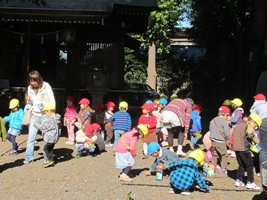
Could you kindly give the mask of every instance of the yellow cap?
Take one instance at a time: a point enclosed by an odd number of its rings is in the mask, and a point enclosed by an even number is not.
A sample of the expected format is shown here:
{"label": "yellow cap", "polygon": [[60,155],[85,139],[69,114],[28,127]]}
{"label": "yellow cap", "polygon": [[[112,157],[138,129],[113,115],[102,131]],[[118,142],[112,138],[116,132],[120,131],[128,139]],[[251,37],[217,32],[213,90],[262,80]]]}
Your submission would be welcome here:
{"label": "yellow cap", "polygon": [[241,100],[237,98],[236,98],[230,102],[234,103],[236,106],[242,106],[242,104],[243,104]]}
{"label": "yellow cap", "polygon": [[122,101],[121,103],[120,101],[119,107],[122,108],[128,108],[128,103],[124,101]]}
{"label": "yellow cap", "polygon": [[249,117],[254,121],[257,123],[258,127],[260,127],[262,123],[262,119],[261,118],[258,114],[254,113],[252,113]]}
{"label": "yellow cap", "polygon": [[147,126],[146,126],[142,124],[138,125],[137,128],[139,128],[142,132],[144,134],[144,138],[148,133],[148,129]]}
{"label": "yellow cap", "polygon": [[17,99],[12,99],[10,102],[9,109],[12,109],[18,106],[19,104],[19,100]]}
{"label": "yellow cap", "polygon": [[223,103],[222,105],[229,106],[233,105],[232,104],[232,103],[230,99],[226,99]]}
{"label": "yellow cap", "polygon": [[43,111],[50,110],[55,110],[56,109],[54,104],[50,102],[48,104],[47,102],[44,106]]}
{"label": "yellow cap", "polygon": [[179,97],[175,94],[173,94],[170,99],[171,101]]}
{"label": "yellow cap", "polygon": [[196,150],[195,150],[189,154],[189,158],[193,158],[199,162],[201,166],[204,164],[204,160],[205,156],[202,150],[198,149]]}

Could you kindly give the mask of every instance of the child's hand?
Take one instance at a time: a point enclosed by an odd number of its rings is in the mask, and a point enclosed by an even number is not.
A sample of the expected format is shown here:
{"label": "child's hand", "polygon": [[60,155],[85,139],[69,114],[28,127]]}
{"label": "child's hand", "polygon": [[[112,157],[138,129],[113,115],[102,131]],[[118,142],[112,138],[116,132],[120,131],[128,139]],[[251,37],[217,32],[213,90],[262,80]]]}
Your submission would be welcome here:
{"label": "child's hand", "polygon": [[184,134],[184,139],[187,139],[187,133]]}
{"label": "child's hand", "polygon": [[23,124],[19,123],[17,124],[21,125]]}
{"label": "child's hand", "polygon": [[149,170],[145,172],[144,176],[146,177],[150,174],[150,170]]}
{"label": "child's hand", "polygon": [[215,166],[211,164],[210,165],[210,166],[214,172],[215,169]]}
{"label": "child's hand", "polygon": [[83,122],[79,119],[78,118],[78,122],[82,123]]}
{"label": "child's hand", "polygon": [[157,169],[165,170],[166,168],[165,164],[161,163],[159,163],[161,164],[157,166]]}

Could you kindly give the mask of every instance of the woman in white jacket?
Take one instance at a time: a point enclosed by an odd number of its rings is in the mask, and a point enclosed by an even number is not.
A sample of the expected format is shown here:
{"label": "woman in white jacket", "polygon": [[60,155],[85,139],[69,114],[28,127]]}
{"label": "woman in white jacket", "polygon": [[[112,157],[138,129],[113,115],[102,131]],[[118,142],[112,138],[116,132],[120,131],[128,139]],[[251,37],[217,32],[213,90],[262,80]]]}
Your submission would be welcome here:
{"label": "woman in white jacket", "polygon": [[45,113],[46,112],[42,111],[44,105],[49,102],[53,103],[55,106],[55,101],[54,94],[51,87],[48,83],[43,81],[41,74],[38,71],[34,70],[29,73],[27,79],[29,85],[28,88],[28,92],[27,90],[28,95],[26,99],[28,103],[32,104],[32,114],[29,126],[29,130],[27,143],[26,152],[24,163],[29,163],[33,161],[34,157],[33,150],[34,152],[34,144],[38,130],[34,125],[35,122],[44,118],[45,117]]}

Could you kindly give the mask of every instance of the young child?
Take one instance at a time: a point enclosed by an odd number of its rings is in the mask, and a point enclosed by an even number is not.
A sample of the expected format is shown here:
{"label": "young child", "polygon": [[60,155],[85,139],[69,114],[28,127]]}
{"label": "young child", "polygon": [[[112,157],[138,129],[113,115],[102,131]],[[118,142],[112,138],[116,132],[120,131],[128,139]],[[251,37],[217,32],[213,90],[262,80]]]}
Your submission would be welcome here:
{"label": "young child", "polygon": [[93,124],[89,124],[85,125],[84,129],[82,129],[76,132],[76,143],[77,151],[76,158],[80,158],[84,150],[85,151],[86,151],[88,156],[91,157],[95,156],[95,154],[100,154],[105,148],[105,146],[104,141],[102,137],[98,132],[97,134],[97,129],[100,130],[100,125],[99,125],[95,123]]}
{"label": "young child", "polygon": [[[114,128],[114,134],[115,136],[113,150],[115,150],[115,148],[116,144],[120,137],[122,135],[127,131],[128,131],[131,129],[132,123],[130,114],[127,112],[128,106],[127,102],[123,101],[119,103],[119,111],[117,112],[109,118],[109,122],[111,123]],[[115,123],[114,121],[115,119]]]}
{"label": "young child", "polygon": [[83,126],[85,126],[87,124],[91,124],[91,122],[92,114],[96,112],[95,111],[89,107],[90,101],[88,99],[84,98],[82,99],[81,99],[79,103],[80,105],[80,110],[76,118],[82,125]]}
{"label": "young child", "polygon": [[221,155],[221,168],[220,172],[223,174],[227,174],[227,161],[228,157],[227,150],[227,146],[225,145],[228,145],[230,141],[230,133],[228,124],[226,120],[227,120],[230,113],[230,109],[226,106],[221,106],[219,109],[218,117],[216,117],[212,120],[210,122],[210,127],[209,125],[210,133],[210,137],[212,145],[212,155],[213,153],[212,162],[212,167],[214,171],[214,166],[216,166],[219,158]]}
{"label": "young child", "polygon": [[114,103],[110,101],[111,102],[107,102],[106,105],[107,110],[106,111],[104,117],[105,130],[107,135],[105,144],[107,147],[111,147],[113,146],[112,142],[114,134],[113,131],[114,131],[113,128],[112,124],[109,122],[109,118],[114,114],[113,112],[115,104]]}
{"label": "young child", "polygon": [[188,195],[192,193],[188,190],[196,183],[206,192],[210,191],[209,185],[208,187],[205,182],[201,177],[201,175],[198,170],[198,166],[202,166],[204,163],[204,154],[201,150],[197,149],[198,150],[195,150],[189,154],[189,158],[185,160],[181,160],[177,162],[171,162],[168,169],[171,172],[170,177],[170,188],[169,193],[174,193],[176,188],[181,195]]}
{"label": "young child", "polygon": [[66,100],[67,105],[65,114],[64,119],[64,124],[67,128],[68,136],[68,142],[67,140],[66,144],[73,145],[74,143],[75,134],[74,133],[74,129],[75,127],[74,122],[76,118],[77,114],[77,107],[73,104],[74,100],[74,98],[72,96],[68,96]]}
{"label": "young child", "polygon": [[144,152],[143,159],[144,159],[148,158],[147,145],[152,142],[158,142],[157,137],[155,131],[156,133],[157,118],[153,115],[152,114],[152,105],[148,103],[145,103],[142,107],[141,106],[143,114],[140,117],[138,121],[139,126],[141,124],[146,125],[148,129],[148,133],[145,138],[142,139],[143,147],[143,154]]}
{"label": "young child", "polygon": [[162,98],[159,100],[158,107],[158,111],[161,112],[166,106],[168,102],[166,99]]}
{"label": "young child", "polygon": [[254,129],[261,126],[262,120],[258,114],[253,113],[249,117],[247,121],[243,121],[234,129],[233,136],[233,149],[236,153],[236,155],[237,161],[239,166],[237,171],[236,178],[235,186],[237,187],[244,186],[243,179],[244,172],[247,171],[247,182],[246,186],[249,190],[250,189],[260,190],[260,187],[255,184],[254,181],[254,173],[253,171],[254,167],[252,158],[250,150],[250,145],[251,147],[249,140],[252,141],[252,139],[255,143],[259,143],[259,142],[258,138],[257,138],[254,133]]}
{"label": "young child", "polygon": [[99,104],[97,107],[97,111],[95,113],[95,119],[96,123],[98,123],[101,127],[101,134],[104,139],[105,136],[105,132],[104,119],[105,111],[104,113],[104,108],[105,108],[104,104]]}
{"label": "young child", "polygon": [[161,148],[157,142],[152,142],[148,145],[147,150],[148,148],[148,155],[151,155],[156,158],[154,162],[150,168],[144,175],[146,176],[150,174],[152,172],[156,172],[157,168],[159,170],[163,170],[168,169],[169,164],[174,161],[175,162],[179,161],[180,159],[175,153],[167,149],[165,149]]}
{"label": "young child", "polygon": [[200,114],[203,110],[202,106],[198,104],[196,104],[193,106],[193,110],[191,114],[191,119],[192,127],[189,131],[190,135],[190,141],[191,139],[190,146],[193,151],[198,140],[201,136],[201,134],[200,136],[202,128],[201,123],[201,118]]}
{"label": "young child", "polygon": [[22,126],[24,114],[24,110],[19,106],[19,100],[15,99],[10,100],[9,109],[13,109],[12,110],[9,116],[4,117],[3,123],[8,122],[9,122],[9,129],[8,129],[6,138],[12,143],[12,151],[8,154],[11,155],[16,155],[19,153],[17,152],[20,146],[20,144],[16,143],[16,137],[20,135],[21,131],[23,126]]}
{"label": "young child", "polygon": [[116,153],[115,158],[116,168],[122,169],[122,173],[120,175],[120,180],[126,182],[131,182],[133,181],[128,175],[131,169],[134,165],[135,164],[134,157],[136,157],[136,144],[138,140],[146,136],[148,132],[147,127],[144,125],[139,125],[138,124],[137,129],[133,129],[123,134],[119,139],[115,147],[115,151]]}
{"label": "young child", "polygon": [[158,104],[154,102],[152,104],[151,102],[152,109],[152,113],[156,118],[157,119],[156,132],[157,136],[159,137],[160,132],[161,128],[161,114],[158,110]]}
{"label": "young child", "polygon": [[61,128],[60,115],[55,113],[56,111],[55,105],[53,103],[49,102],[44,105],[43,111],[45,111],[46,117],[41,120],[37,120],[34,125],[34,126],[42,132],[44,142],[41,148],[41,152],[43,153],[44,159],[43,167],[47,167],[53,165],[54,165],[53,150],[55,145],[58,141],[61,133]]}

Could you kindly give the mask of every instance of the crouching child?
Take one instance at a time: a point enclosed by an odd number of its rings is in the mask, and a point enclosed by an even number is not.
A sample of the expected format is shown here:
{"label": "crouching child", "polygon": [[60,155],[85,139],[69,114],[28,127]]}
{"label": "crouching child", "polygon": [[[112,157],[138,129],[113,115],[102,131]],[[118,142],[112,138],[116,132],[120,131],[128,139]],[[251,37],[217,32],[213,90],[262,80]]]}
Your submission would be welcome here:
{"label": "crouching child", "polygon": [[148,155],[153,155],[151,156],[156,157],[155,161],[150,168],[144,175],[146,176],[150,174],[151,172],[155,172],[158,170],[163,170],[164,174],[168,174],[168,168],[170,163],[174,161],[175,162],[180,161],[180,158],[173,152],[167,149],[161,148],[157,142],[151,142],[148,146]]}
{"label": "crouching child", "polygon": [[61,134],[61,128],[60,115],[55,113],[56,109],[54,104],[49,102],[44,105],[43,111],[45,111],[46,117],[41,120],[36,121],[34,125],[34,126],[42,132],[44,142],[41,148],[41,152],[43,153],[44,159],[43,167],[47,167],[53,165],[54,165],[53,150],[55,145],[58,141]]}
{"label": "crouching child", "polygon": [[198,169],[198,166],[202,166],[204,163],[204,154],[201,150],[197,149],[190,153],[188,159],[170,163],[169,168],[168,168],[171,173],[170,176],[170,188],[169,193],[174,193],[176,189],[178,191],[177,192],[183,195],[187,195],[191,194],[191,190],[193,190],[194,186],[194,182],[197,184],[206,192],[210,191],[210,188],[205,182],[202,178],[200,173]]}
{"label": "crouching child", "polygon": [[76,132],[76,143],[77,151],[76,158],[80,158],[84,150],[85,151],[86,151],[88,156],[90,157],[94,157],[96,154],[100,154],[101,152],[105,150],[105,146],[103,137],[97,132],[101,129],[100,125],[95,123],[96,124],[86,124],[84,128]]}

